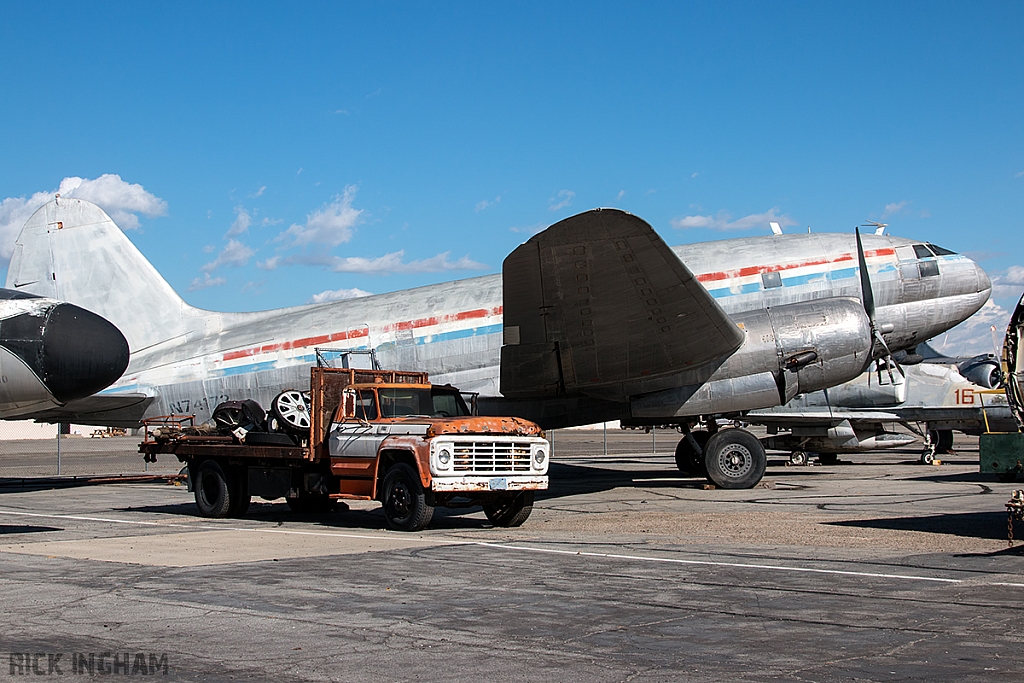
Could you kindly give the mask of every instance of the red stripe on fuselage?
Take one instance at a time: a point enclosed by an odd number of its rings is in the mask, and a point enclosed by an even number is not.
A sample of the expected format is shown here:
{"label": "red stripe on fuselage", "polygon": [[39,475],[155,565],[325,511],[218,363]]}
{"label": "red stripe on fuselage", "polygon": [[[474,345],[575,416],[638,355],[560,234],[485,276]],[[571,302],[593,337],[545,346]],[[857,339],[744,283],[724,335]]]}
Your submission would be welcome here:
{"label": "red stripe on fuselage", "polygon": [[[758,275],[767,272],[774,272],[806,267],[811,267],[856,260],[856,255],[848,253],[842,255],[831,261],[827,259],[820,259],[780,265],[758,266],[740,268],[735,270],[706,273],[697,275],[698,282],[708,282],[731,279],[739,277]],[[895,250],[891,248],[871,250],[864,251],[867,258],[895,255]]]}
{"label": "red stripe on fuselage", "polygon": [[[224,353],[222,360],[229,361],[277,351],[314,346],[326,343],[368,337],[369,333],[368,327],[330,334],[308,337],[280,343],[263,345]],[[503,306],[486,309],[478,309],[451,314],[389,324],[382,328],[384,332],[416,329],[444,323],[484,318],[503,314]]]}

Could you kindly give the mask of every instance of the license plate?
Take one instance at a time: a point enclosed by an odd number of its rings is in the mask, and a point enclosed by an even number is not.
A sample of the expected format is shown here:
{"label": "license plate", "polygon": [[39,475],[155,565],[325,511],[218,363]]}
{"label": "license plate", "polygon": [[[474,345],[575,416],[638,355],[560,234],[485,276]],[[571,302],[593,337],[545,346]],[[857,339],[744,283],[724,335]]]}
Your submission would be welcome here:
{"label": "license plate", "polygon": [[489,490],[507,490],[508,488],[507,478],[503,477],[493,478],[489,480]]}

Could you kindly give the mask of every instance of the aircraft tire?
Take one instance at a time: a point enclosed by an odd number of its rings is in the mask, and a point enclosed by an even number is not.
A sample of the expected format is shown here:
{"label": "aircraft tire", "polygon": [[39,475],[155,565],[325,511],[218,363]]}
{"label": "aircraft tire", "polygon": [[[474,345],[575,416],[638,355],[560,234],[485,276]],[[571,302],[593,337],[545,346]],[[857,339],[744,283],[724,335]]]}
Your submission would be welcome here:
{"label": "aircraft tire", "polygon": [[[684,436],[677,445],[675,451],[675,461],[678,469],[683,473],[692,476],[698,476],[707,477],[707,473],[704,467],[703,457],[697,455]],[[711,434],[705,430],[693,430],[691,434],[703,451],[706,447]]]}
{"label": "aircraft tire", "polygon": [[798,466],[803,466],[808,464],[808,454],[804,451],[798,450],[791,453],[789,461],[791,465]]}
{"label": "aircraft tire", "polygon": [[752,488],[762,479],[766,469],[767,458],[763,446],[755,436],[746,430],[738,428],[720,430],[709,439],[704,455],[704,462],[708,473],[708,477],[717,487],[725,489],[743,489]]}
{"label": "aircraft tire", "polygon": [[531,514],[534,500],[534,491],[523,491],[515,495],[497,498],[494,502],[482,505],[484,512],[488,520],[496,527],[520,527]]}
{"label": "aircraft tire", "polygon": [[213,460],[204,460],[190,475],[193,479],[193,486],[195,501],[201,515],[205,517],[220,518],[228,516],[232,506],[231,487],[223,469],[220,464]]}
{"label": "aircraft tire", "polygon": [[954,435],[952,430],[948,429],[944,429],[938,430],[934,429],[929,431],[929,441],[934,447],[935,454],[944,454],[949,453],[952,449],[954,441]]}
{"label": "aircraft tire", "polygon": [[403,531],[418,531],[423,529],[430,523],[435,508],[427,503],[426,496],[418,474],[414,468],[406,463],[400,462],[392,466],[385,475],[383,485],[383,507],[386,522],[391,529]]}

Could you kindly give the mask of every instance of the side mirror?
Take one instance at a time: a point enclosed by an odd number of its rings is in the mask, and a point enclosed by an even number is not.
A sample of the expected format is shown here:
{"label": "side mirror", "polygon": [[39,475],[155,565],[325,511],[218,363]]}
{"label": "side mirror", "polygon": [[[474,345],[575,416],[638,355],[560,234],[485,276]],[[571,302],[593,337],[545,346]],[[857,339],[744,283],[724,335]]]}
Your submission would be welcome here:
{"label": "side mirror", "polygon": [[346,419],[355,417],[356,411],[356,391],[349,389],[343,390],[342,407],[342,411],[343,415]]}

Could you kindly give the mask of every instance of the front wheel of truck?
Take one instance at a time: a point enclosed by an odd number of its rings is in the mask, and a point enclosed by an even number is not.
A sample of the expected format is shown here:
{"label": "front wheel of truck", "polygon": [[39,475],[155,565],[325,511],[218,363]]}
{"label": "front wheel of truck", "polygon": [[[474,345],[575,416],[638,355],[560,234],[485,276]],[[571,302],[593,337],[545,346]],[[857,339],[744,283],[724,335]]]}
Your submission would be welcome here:
{"label": "front wheel of truck", "polygon": [[424,529],[430,522],[435,508],[427,503],[426,495],[416,470],[406,463],[399,462],[392,466],[385,475],[383,485],[383,506],[386,522],[391,529],[406,531],[418,531]]}
{"label": "front wheel of truck", "polygon": [[522,525],[531,514],[534,500],[534,491],[524,491],[512,496],[502,497],[493,502],[484,505],[483,509],[487,518],[494,526],[505,527],[517,527]]}

